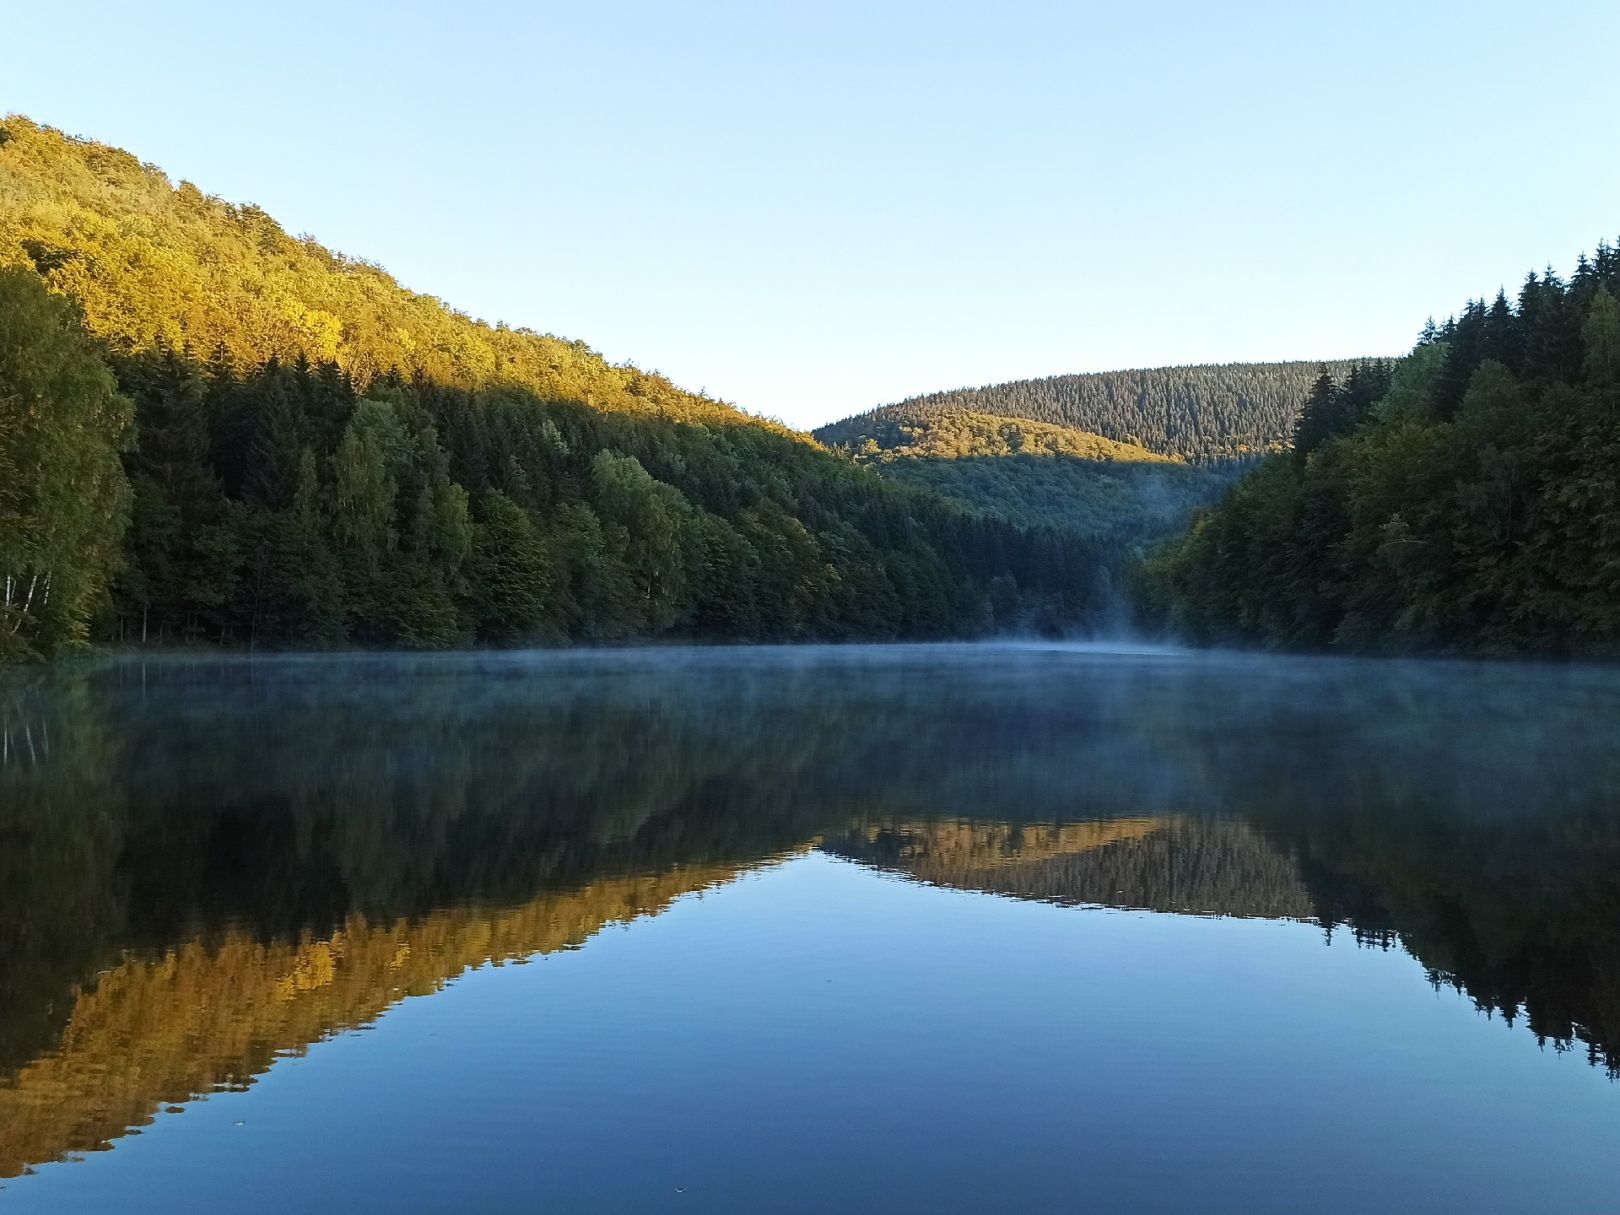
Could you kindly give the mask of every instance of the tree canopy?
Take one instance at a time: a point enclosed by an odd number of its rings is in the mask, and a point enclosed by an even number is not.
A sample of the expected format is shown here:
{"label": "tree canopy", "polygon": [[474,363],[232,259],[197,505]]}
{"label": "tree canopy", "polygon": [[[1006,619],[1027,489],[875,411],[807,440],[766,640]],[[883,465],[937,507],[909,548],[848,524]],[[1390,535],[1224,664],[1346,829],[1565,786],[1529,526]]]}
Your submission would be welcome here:
{"label": "tree canopy", "polygon": [[1324,368],[1299,420],[1294,451],[1267,459],[1146,566],[1141,583],[1149,616],[1196,639],[1312,649],[1614,655],[1620,646],[1620,252],[1602,243],[1593,258],[1582,256],[1568,282],[1551,270],[1527,275],[1516,299],[1474,300],[1441,327],[1430,322],[1412,353],[1395,365],[1360,363],[1339,377]]}

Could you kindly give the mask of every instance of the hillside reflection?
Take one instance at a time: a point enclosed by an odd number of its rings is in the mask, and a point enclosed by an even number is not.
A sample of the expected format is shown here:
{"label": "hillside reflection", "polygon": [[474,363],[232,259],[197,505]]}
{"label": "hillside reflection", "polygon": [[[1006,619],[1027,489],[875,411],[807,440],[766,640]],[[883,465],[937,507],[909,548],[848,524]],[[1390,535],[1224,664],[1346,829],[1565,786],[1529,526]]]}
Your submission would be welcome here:
{"label": "hillside reflection", "polygon": [[1311,919],[1316,913],[1291,854],[1278,850],[1242,821],[1169,816],[1050,826],[917,821],[867,826],[824,841],[827,851],[932,884],[1063,904],[1116,906],[1157,911],[1222,916]]}
{"label": "hillside reflection", "polygon": [[132,663],[9,679],[0,690],[0,1177],[104,1144],[173,1101],[249,1083],[278,1057],[373,1019],[405,995],[431,993],[471,967],[580,946],[605,925],[659,912],[675,899],[811,847],[920,882],[1051,902],[1310,921],[1409,951],[1432,975],[1559,1046],[1581,1044],[1600,1067],[1620,1058],[1620,760],[1611,745],[1620,711],[1614,676],[1529,669],[1102,657],[1061,651],[892,650],[736,651]]}

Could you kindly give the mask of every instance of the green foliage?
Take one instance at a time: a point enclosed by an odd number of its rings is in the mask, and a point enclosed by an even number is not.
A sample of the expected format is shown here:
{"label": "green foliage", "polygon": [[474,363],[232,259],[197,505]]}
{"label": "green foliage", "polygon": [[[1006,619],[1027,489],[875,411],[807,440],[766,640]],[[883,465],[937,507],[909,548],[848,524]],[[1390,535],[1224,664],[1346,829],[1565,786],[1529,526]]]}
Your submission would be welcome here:
{"label": "green foliage", "polygon": [[636,458],[602,450],[592,458],[590,473],[598,514],[603,521],[610,553],[626,570],[632,591],[630,600],[635,632],[656,634],[667,631],[680,619],[686,596],[687,539],[689,506],[679,491],[651,477]]}
{"label": "green foliage", "polygon": [[489,489],[482,498],[482,518],[475,531],[475,553],[473,617],[476,628],[484,636],[499,641],[522,641],[541,636],[548,619],[551,589],[550,561],[544,536],[530,515],[498,489]]}
{"label": "green foliage", "polygon": [[1600,285],[1594,293],[1586,315],[1582,333],[1585,349],[1585,370],[1587,379],[1596,385],[1607,386],[1620,382],[1620,307],[1606,285]]}
{"label": "green foliage", "polygon": [[1602,244],[1567,285],[1551,273],[1529,276],[1516,304],[1474,302],[1442,329],[1430,328],[1412,354],[1392,369],[1367,364],[1319,385],[1301,419],[1297,452],[1268,459],[1148,564],[1140,581],[1149,615],[1197,639],[1315,649],[1612,655],[1620,651],[1620,324],[1613,296],[1620,287],[1620,252]]}
{"label": "green foliage", "polygon": [[[185,639],[272,646],[351,643],[416,647],[527,640],[602,641],[661,636],[790,639],[955,635],[991,626],[990,583],[1001,576],[1021,589],[1000,616],[1055,627],[1101,609],[1106,549],[1086,539],[980,517],[768,430],[710,428],[541,401],[516,388],[476,391],[384,377],[364,395],[329,367],[272,363],[245,374],[186,368],[186,408],[202,411],[161,467],[146,457],[145,438],[132,456],[142,489],[131,565],[118,587],[118,636],[155,643]],[[118,360],[121,375],[145,370],[157,355]]]}
{"label": "green foliage", "polygon": [[119,545],[129,512],[130,488],[118,456],[130,430],[131,410],[68,303],[49,295],[31,273],[0,269],[0,658],[45,654],[84,642],[92,615],[101,604],[119,560]]}

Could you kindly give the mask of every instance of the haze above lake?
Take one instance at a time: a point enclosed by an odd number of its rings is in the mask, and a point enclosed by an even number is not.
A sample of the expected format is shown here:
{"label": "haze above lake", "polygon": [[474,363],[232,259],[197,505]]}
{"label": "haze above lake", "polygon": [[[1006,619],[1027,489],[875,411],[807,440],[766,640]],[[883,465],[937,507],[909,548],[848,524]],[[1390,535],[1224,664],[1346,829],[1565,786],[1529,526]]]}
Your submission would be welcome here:
{"label": "haze above lake", "polygon": [[1008,644],[138,660],[7,674],[0,688],[0,1200],[5,1211],[1186,1211],[1593,1210],[1612,1204],[1620,1122],[1620,670],[1499,664],[1360,662]]}

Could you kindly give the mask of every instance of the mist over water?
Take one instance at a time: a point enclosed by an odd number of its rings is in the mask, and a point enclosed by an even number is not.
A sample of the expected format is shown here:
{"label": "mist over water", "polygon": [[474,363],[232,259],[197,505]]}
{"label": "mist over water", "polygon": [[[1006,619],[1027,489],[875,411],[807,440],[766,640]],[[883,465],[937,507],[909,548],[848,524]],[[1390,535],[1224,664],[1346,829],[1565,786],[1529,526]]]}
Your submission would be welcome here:
{"label": "mist over water", "polygon": [[1620,738],[1620,672],[1600,668],[1264,657],[1131,644],[1030,642],[991,645],[653,649],[411,656],[135,659],[9,677],[0,690],[0,1183],[0,1202],[20,1210],[388,1210],[676,1207],[713,1210],[1225,1209],[1229,1210],[1590,1209],[1611,1191],[1606,1163],[1620,1147]]}

